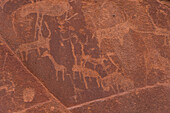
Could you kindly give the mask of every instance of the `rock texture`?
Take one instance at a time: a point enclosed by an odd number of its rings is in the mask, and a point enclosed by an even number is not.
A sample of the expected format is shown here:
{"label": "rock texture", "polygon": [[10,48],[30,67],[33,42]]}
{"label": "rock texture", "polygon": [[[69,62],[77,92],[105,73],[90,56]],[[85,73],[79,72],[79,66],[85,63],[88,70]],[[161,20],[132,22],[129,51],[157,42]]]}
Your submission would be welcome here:
{"label": "rock texture", "polygon": [[0,101],[0,112],[26,112],[30,113],[45,112],[56,113],[60,112],[87,113],[167,113],[170,109],[170,34],[170,0],[0,0],[0,32],[1,38],[0,55],[1,63],[0,70],[0,75],[2,87],[0,85],[0,93],[2,101]]}
{"label": "rock texture", "polygon": [[3,40],[1,36],[0,38],[0,113],[43,113],[41,112],[50,113],[48,112],[57,113],[70,113],[59,101],[59,100],[55,98],[41,82],[27,69],[17,57],[15,54],[8,46]]}

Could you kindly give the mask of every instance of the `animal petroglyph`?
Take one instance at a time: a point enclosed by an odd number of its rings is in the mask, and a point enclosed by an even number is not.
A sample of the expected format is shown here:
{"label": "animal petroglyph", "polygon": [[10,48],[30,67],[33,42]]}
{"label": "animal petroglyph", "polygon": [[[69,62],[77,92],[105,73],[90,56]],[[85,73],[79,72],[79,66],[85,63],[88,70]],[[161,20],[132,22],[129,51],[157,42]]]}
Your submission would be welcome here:
{"label": "animal petroglyph", "polygon": [[[170,81],[169,60],[169,30],[169,7],[168,0],[0,0],[0,32],[1,36],[6,42],[0,43],[0,64],[1,68],[0,77],[0,102],[0,112],[6,113],[19,112],[60,112],[58,104],[54,101],[57,99],[71,112],[101,112],[106,113],[131,111],[129,112],[168,112],[167,105],[168,101],[166,97]],[[5,55],[7,50],[11,54]],[[11,73],[9,78],[7,70]],[[1,78],[1,73],[5,74]],[[143,99],[148,101],[143,103]],[[162,104],[162,98],[165,104]],[[138,104],[143,107],[137,107]],[[144,109],[146,108],[154,108],[152,109]],[[18,56],[21,60],[19,62]]]}
{"label": "animal petroglyph", "polygon": [[49,49],[49,43],[50,39],[48,38],[41,38],[41,39],[34,42],[23,44],[19,46],[16,50],[16,53],[20,52],[19,53],[21,54],[21,58],[24,62],[24,56],[22,54],[24,51],[26,55],[25,54],[26,59],[25,57],[26,62],[28,59],[28,54],[29,54],[31,50],[37,50],[39,55],[40,55],[40,48],[45,48]]}
{"label": "animal petroglyph", "polygon": [[[77,57],[76,57],[73,43],[70,41],[71,43],[72,51],[75,61],[75,66],[74,64],[72,69],[73,73],[73,77],[75,77],[75,73],[78,72],[79,72],[79,74],[80,78],[82,73],[83,77],[83,80],[85,84],[85,87],[88,88],[87,81],[86,82],[86,77],[92,78],[90,77],[95,78],[96,78],[96,81],[99,88],[100,86],[100,81],[101,77],[100,76],[96,71],[86,68],[85,66],[86,60],[84,63],[82,60],[84,59],[81,60],[81,64],[79,66],[77,63]],[[82,49],[84,49],[82,44],[81,42],[82,50],[81,48],[82,54],[82,56],[85,56],[84,50]]]}
{"label": "animal petroglyph", "polygon": [[40,1],[35,3],[29,4],[24,6],[19,9],[19,13],[21,17],[24,17],[30,14],[31,13],[38,13],[36,12],[43,14],[43,15],[54,16],[60,16],[67,12],[71,9],[71,7],[68,2],[67,0],[43,0],[45,1]]}
{"label": "animal petroglyph", "polygon": [[[96,67],[99,63],[100,64],[102,65],[104,70],[106,70],[112,67],[110,66],[112,65],[107,65],[107,67],[104,63],[104,60],[108,60],[106,58],[102,56],[98,58],[93,58],[89,55],[85,55],[84,50],[84,46],[82,42],[81,41],[79,42],[81,46],[81,50],[82,56],[81,55],[80,65],[77,64],[77,57],[75,53],[74,43],[73,45],[72,41],[70,41],[72,49],[72,51],[75,61],[74,59],[75,63],[75,66],[74,64],[72,69],[73,73],[73,78],[74,78],[76,71],[77,73],[78,71],[80,78],[82,74],[83,78],[83,82],[85,83],[85,86],[88,90],[88,85],[86,79],[87,78],[92,79],[90,78],[95,78],[97,83],[98,87],[100,87],[104,88],[102,81],[103,81],[103,78],[101,78],[101,75],[95,70],[90,69],[86,67],[85,66],[86,63],[89,62],[93,64],[94,65],[94,69],[96,69]],[[107,53],[107,55],[112,64],[116,66],[116,72],[117,72],[119,68],[118,69],[118,65],[114,63],[114,61],[109,57],[115,54],[113,53]],[[74,37],[77,37],[75,34]],[[106,72],[108,75],[107,71]],[[78,41],[78,38],[77,39]]]}
{"label": "animal petroglyph", "polygon": [[[23,18],[28,15],[32,13],[37,13],[37,18],[35,26],[35,31],[34,40],[36,40],[36,41],[30,43],[26,43],[19,46],[16,51],[17,52],[21,53],[21,59],[24,59],[24,57],[22,54],[24,51],[26,55],[25,54],[26,58],[25,59],[28,60],[27,56],[31,50],[37,50],[39,55],[40,55],[40,48],[45,48],[49,50],[49,44],[51,33],[51,32],[47,23],[48,22],[44,22],[48,30],[49,34],[47,38],[43,37],[42,33],[42,29],[43,15],[54,16],[60,16],[66,13],[66,16],[65,21],[69,21],[71,19],[75,16],[79,14],[77,13],[69,17],[67,17],[68,11],[71,7],[67,1],[63,1],[59,0],[55,1],[51,0],[49,1],[43,1],[30,4],[26,5],[21,8],[16,12],[17,14],[19,13],[22,18]],[[36,39],[37,36],[37,40]]]}
{"label": "animal petroglyph", "polygon": [[56,78],[58,81],[58,72],[62,72],[62,78],[64,82],[64,72],[66,71],[66,67],[65,67],[62,65],[57,64],[53,57],[54,56],[50,56],[52,55],[48,53],[50,52],[46,51],[40,56],[43,57],[48,57],[54,66],[56,73]]}
{"label": "animal petroglyph", "polygon": [[89,79],[92,78],[96,78],[96,80],[98,87],[100,87],[100,83],[101,79],[100,75],[95,71],[87,68],[85,68],[85,66],[78,65],[74,65],[72,69],[74,76],[73,74],[73,78],[75,76],[75,72],[79,72],[80,77],[82,72],[83,78],[83,80],[85,84],[85,87],[88,88],[87,81],[86,82],[86,77],[89,77]]}
{"label": "animal petroglyph", "polygon": [[22,18],[27,16],[28,15],[32,13],[42,14],[43,17],[43,15],[54,16],[52,17],[56,16],[58,17],[64,15],[62,14],[67,14],[65,15],[65,19],[66,23],[68,21],[77,15],[79,14],[77,13],[73,14],[72,16],[68,17],[68,13],[70,9],[71,10],[72,8],[68,2],[67,0],[44,0],[46,1],[41,1],[34,3],[26,5],[20,8],[17,12],[17,14],[19,14]]}
{"label": "animal petroglyph", "polygon": [[127,33],[129,32],[129,27],[127,22],[120,24],[113,27],[108,28],[104,29],[100,29],[95,32],[97,33],[95,33],[97,38],[99,42],[99,46],[101,46],[101,43],[103,39],[109,39],[107,38],[112,39],[118,39],[121,45],[123,45],[123,36]]}
{"label": "animal petroglyph", "polygon": [[42,25],[43,17],[39,17],[39,14],[37,17],[36,26],[34,26],[38,29],[38,33],[36,34],[35,32],[35,39],[37,35],[38,40],[37,40],[33,42],[28,43],[20,45],[16,50],[16,54],[18,51],[21,55],[21,59],[24,60],[24,56],[22,54],[24,51],[26,55],[25,54],[26,58],[25,58],[27,62],[28,58],[27,58],[30,51],[33,50],[37,50],[39,55],[40,55],[40,48],[46,48],[48,51],[50,47],[49,41],[50,41],[51,32],[49,28],[47,23],[45,22],[44,22],[49,32],[49,34],[47,38],[43,37],[41,29]]}
{"label": "animal petroglyph", "polygon": [[106,91],[110,91],[108,90],[113,89],[114,91],[119,93],[121,88],[123,90],[125,91],[133,88],[134,88],[134,84],[133,81],[128,78],[127,78],[123,76],[119,73],[115,72],[116,73],[113,73],[109,76],[103,79],[104,84],[105,84],[103,89]]}

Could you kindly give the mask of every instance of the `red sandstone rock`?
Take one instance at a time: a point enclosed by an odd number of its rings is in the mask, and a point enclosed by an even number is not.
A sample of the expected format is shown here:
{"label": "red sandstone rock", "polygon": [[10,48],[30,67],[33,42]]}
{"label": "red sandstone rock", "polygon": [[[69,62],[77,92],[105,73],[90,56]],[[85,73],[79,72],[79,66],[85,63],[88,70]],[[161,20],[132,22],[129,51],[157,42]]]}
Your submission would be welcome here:
{"label": "red sandstone rock", "polygon": [[[21,87],[25,87],[25,89],[20,88],[23,94],[22,98],[24,102],[29,103],[33,101],[36,95],[35,91],[36,87],[40,92],[45,92],[43,96],[47,95],[46,100],[42,101],[44,97],[38,96],[37,100],[38,106],[30,104],[31,107],[19,107],[23,104],[19,100],[16,105],[12,105],[3,107],[3,111],[10,109],[14,111],[18,111],[26,109],[25,112],[51,112],[60,112],[68,112],[69,110],[74,113],[115,113],[166,113],[169,111],[170,95],[169,88],[170,71],[169,67],[170,51],[169,39],[170,33],[170,17],[169,0],[0,0],[0,34],[5,42],[1,43],[5,45],[1,48],[6,48],[16,61],[5,66],[9,73],[15,72],[16,70],[21,69],[23,73],[28,73],[22,78],[18,74],[19,78],[15,77],[16,81]],[[6,52],[1,52],[2,58],[2,77],[7,75],[3,71],[6,60]],[[27,78],[27,75],[34,76],[29,79],[37,82],[30,82],[31,88],[26,83],[24,77]],[[4,101],[9,102],[13,95],[9,95]],[[0,90],[0,94],[4,95],[4,90]],[[63,107],[57,100],[58,99],[65,107]],[[33,84],[40,85],[41,88]],[[56,100],[51,102],[52,98]],[[52,94],[54,97],[48,96]],[[16,95],[20,98],[19,94]]]}
{"label": "red sandstone rock", "polygon": [[35,113],[50,112],[54,112],[59,113],[57,112],[65,113],[69,112],[59,101],[59,100],[54,97],[43,84],[39,81],[37,77],[36,77],[27,69],[26,68],[13,52],[3,40],[1,36],[0,38],[0,113],[20,113],[31,112],[35,111]]}

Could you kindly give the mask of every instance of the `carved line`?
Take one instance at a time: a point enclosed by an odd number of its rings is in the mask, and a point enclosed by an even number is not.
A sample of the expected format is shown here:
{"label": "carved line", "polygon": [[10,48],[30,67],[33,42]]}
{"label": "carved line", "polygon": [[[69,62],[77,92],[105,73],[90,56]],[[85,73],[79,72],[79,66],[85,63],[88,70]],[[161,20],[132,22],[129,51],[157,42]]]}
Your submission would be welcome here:
{"label": "carved line", "polygon": [[45,104],[50,103],[52,101],[50,100],[40,103],[37,104],[25,109],[20,111],[14,112],[12,113],[24,113],[28,110],[42,106]]}
{"label": "carved line", "polygon": [[77,105],[69,107],[66,109],[70,110],[78,108],[89,105],[90,104],[97,102],[102,102],[116,97],[125,95],[136,91],[141,91],[142,90],[149,89],[157,87],[162,86],[170,87],[170,83],[159,83],[151,86],[147,86],[140,88],[133,89],[128,91],[116,94],[112,95],[107,97],[101,98],[87,102]]}

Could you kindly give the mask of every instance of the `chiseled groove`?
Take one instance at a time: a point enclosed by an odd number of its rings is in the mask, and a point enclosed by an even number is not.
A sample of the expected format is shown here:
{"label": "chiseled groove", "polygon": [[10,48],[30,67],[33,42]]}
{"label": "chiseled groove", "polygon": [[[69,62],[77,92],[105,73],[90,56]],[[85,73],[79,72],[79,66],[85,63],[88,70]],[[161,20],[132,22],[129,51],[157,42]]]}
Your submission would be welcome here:
{"label": "chiseled groove", "polygon": [[87,102],[73,106],[66,108],[69,110],[75,109],[76,108],[83,107],[83,106],[97,102],[100,102],[105,101],[109,99],[111,99],[115,97],[124,95],[137,91],[139,91],[147,89],[154,88],[160,86],[165,86],[170,87],[170,83],[157,83],[157,84],[150,86],[144,86],[146,87],[132,89],[124,92],[112,95],[107,97],[101,98]]}
{"label": "chiseled groove", "polygon": [[34,105],[28,108],[24,109],[20,111],[14,112],[12,113],[22,113],[26,112],[26,111],[31,109],[34,108],[38,107],[51,102],[51,100],[50,100],[40,103]]}

